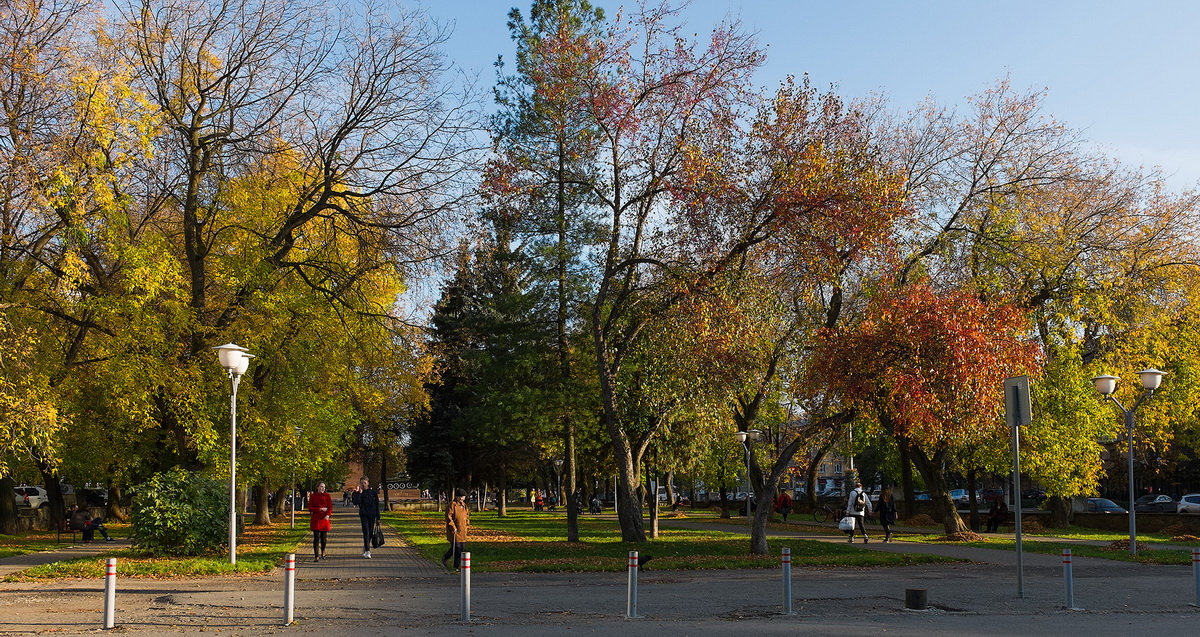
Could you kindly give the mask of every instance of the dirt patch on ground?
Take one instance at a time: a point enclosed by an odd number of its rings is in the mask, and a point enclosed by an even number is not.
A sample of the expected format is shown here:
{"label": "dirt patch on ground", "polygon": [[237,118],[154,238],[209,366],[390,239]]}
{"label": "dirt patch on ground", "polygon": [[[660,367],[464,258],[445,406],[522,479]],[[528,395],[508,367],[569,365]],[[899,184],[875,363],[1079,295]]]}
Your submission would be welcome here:
{"label": "dirt patch on ground", "polygon": [[[1101,547],[1101,550],[1113,552],[1128,552],[1130,548],[1130,543],[1128,539],[1123,539],[1111,542],[1105,546]],[[1137,542],[1137,551],[1144,551],[1149,548],[1145,543]]]}
{"label": "dirt patch on ground", "polygon": [[917,514],[904,520],[905,524],[911,526],[921,527],[936,526],[937,524],[933,518],[926,514]]}
{"label": "dirt patch on ground", "polygon": [[986,541],[985,537],[972,531],[962,531],[956,533],[940,536],[933,539],[933,541],[944,542],[981,542]]}

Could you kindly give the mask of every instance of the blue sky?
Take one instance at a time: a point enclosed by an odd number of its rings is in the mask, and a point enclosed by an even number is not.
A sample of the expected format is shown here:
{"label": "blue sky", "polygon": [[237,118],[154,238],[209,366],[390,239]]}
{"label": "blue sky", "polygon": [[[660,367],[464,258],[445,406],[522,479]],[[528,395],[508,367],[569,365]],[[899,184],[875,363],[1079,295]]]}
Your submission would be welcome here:
{"label": "blue sky", "polygon": [[[769,60],[758,76],[760,85],[772,87],[789,74],[809,74],[817,86],[837,85],[839,94],[852,98],[878,92],[887,95],[893,106],[908,109],[929,94],[942,104],[957,104],[1007,75],[1017,89],[1048,89],[1047,111],[1076,129],[1101,149],[1131,165],[1161,166],[1173,188],[1191,188],[1200,180],[1200,2],[1171,1],[1135,2],[1064,0],[1025,1],[809,0],[696,0],[685,13],[688,26],[701,34],[728,16],[739,18],[767,49]],[[514,5],[527,12],[529,0],[426,0],[416,4],[438,20],[453,22],[455,31],[445,51],[461,67],[480,74],[481,85],[490,86],[495,78],[491,65],[499,53],[510,59],[512,48],[505,25],[507,11]],[[621,4],[592,0],[611,13]]]}

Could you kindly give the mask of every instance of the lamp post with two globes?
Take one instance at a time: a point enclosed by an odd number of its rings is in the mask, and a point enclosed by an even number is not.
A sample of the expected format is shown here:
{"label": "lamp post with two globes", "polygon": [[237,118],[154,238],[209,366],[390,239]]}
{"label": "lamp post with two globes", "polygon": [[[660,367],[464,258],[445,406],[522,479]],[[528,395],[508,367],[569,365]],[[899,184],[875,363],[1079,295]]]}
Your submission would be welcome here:
{"label": "lamp post with two globes", "polygon": [[1130,554],[1136,556],[1136,524],[1134,476],[1134,452],[1133,441],[1135,421],[1135,413],[1139,406],[1149,399],[1160,385],[1165,372],[1153,368],[1149,368],[1138,372],[1144,391],[1136,400],[1130,409],[1126,409],[1113,395],[1119,377],[1107,375],[1094,377],[1092,381],[1097,391],[1116,406],[1123,416],[1127,431],[1128,445],[1128,482],[1129,548]]}
{"label": "lamp post with two globes", "polygon": [[230,409],[231,432],[230,441],[230,496],[229,519],[229,564],[236,564],[236,542],[237,520],[236,487],[236,441],[237,419],[237,391],[241,376],[247,371],[250,359],[255,356],[247,353],[247,349],[231,343],[211,348],[217,351],[220,364],[228,373],[231,386]]}

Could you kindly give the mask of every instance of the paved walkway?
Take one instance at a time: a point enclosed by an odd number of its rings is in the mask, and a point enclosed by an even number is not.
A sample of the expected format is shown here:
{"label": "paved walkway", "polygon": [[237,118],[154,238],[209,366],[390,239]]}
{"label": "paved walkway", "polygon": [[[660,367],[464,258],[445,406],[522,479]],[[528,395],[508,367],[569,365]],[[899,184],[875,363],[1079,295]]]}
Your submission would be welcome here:
{"label": "paved walkway", "polygon": [[385,546],[371,550],[372,559],[362,558],[362,543],[361,528],[356,508],[346,508],[335,505],[332,523],[332,529],[328,535],[326,551],[327,559],[313,563],[311,537],[297,548],[297,577],[301,580],[322,580],[368,578],[418,578],[441,577],[452,578],[441,567],[422,557],[416,548],[408,545],[385,524]]}

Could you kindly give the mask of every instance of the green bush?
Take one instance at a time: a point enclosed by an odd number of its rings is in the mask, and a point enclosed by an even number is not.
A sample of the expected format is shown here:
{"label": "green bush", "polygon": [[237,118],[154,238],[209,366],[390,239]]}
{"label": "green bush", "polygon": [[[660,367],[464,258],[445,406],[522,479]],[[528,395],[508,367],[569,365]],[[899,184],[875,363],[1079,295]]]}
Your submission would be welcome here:
{"label": "green bush", "polygon": [[224,545],[227,539],[228,494],[222,483],[178,467],[155,475],[134,489],[132,515],[133,538],[135,545],[159,554],[174,555],[197,555],[212,551]]}

